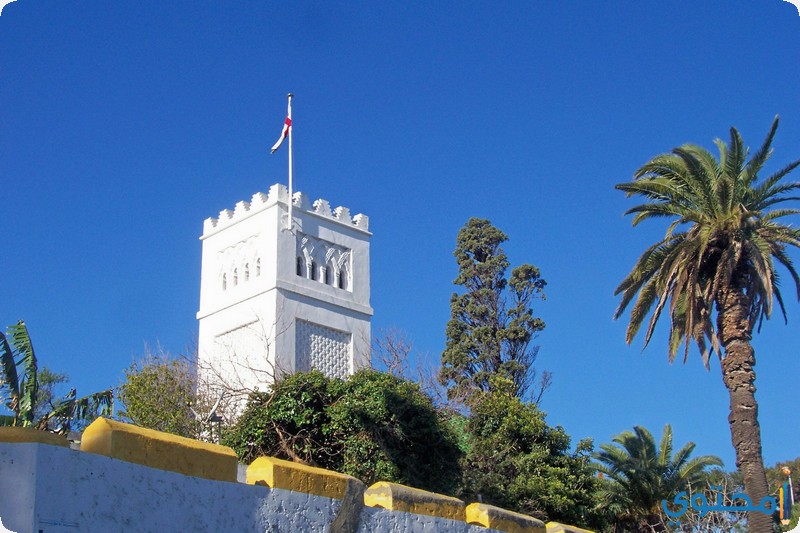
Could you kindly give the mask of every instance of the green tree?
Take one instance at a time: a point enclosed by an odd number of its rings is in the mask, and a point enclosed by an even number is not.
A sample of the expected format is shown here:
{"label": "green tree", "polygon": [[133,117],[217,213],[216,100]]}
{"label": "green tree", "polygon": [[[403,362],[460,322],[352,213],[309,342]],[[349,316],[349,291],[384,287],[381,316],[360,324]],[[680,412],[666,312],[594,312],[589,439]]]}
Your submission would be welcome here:
{"label": "green tree", "polygon": [[70,381],[68,374],[53,371],[45,366],[38,369],[37,376],[38,385],[37,396],[35,403],[36,408],[34,415],[34,419],[40,419],[53,410],[59,402],[57,390]]}
{"label": "green tree", "polygon": [[[800,456],[792,460],[782,461],[771,467],[766,468],[766,474],[770,489],[770,493],[778,499],[781,489],[791,480],[791,489],[793,493],[793,500],[795,503],[791,510],[791,519],[788,525],[782,525],[782,531],[790,531],[798,525],[798,519],[800,516]],[[792,501],[791,495],[788,500]]]}
{"label": "green tree", "polygon": [[[700,146],[687,144],[652,159],[634,173],[634,181],[615,186],[630,196],[643,196],[647,202],[630,209],[626,214],[634,214],[633,225],[652,217],[672,219],[664,238],[646,250],[615,292],[622,297],[614,318],[619,317],[635,298],[625,339],[629,344],[651,313],[644,341],[646,347],[663,309],[668,309],[671,321],[668,347],[669,361],[673,360],[682,343],[686,362],[691,341],[697,345],[707,369],[711,353],[715,353],[721,361],[722,377],[730,397],[729,420],[738,469],[742,472],[746,490],[752,501],[759,501],[769,493],[764,471],[757,403],[755,397],[755,355],[751,342],[754,326],[771,316],[773,302],[777,301],[785,317],[784,301],[777,282],[776,262],[784,266],[792,278],[800,296],[800,280],[787,253],[787,246],[800,247],[800,231],[780,222],[780,218],[799,213],[798,209],[772,208],[781,203],[799,198],[786,195],[800,187],[800,183],[782,183],[782,179],[800,164],[800,159],[762,180],[758,176],[772,152],[771,146],[778,124],[777,116],[763,145],[750,159],[739,132],[731,127],[729,144],[717,139],[719,160]],[[753,512],[748,520],[754,531],[770,531],[770,520],[763,513]]]}
{"label": "green tree", "polygon": [[792,486],[794,494],[794,500],[800,504],[800,456],[792,460],[782,461],[771,467],[766,468],[766,474],[771,494],[777,494],[779,488],[783,486],[785,482],[789,481],[789,477],[791,477]]}
{"label": "green tree", "polygon": [[275,456],[346,473],[360,479],[369,485],[379,480],[392,481],[442,493],[454,493],[460,478],[459,461],[460,453],[455,436],[449,426],[443,423],[432,403],[416,383],[372,370],[362,370],[345,380],[327,378],[318,371],[292,374],[278,381],[270,393],[254,393],[236,425],[225,433],[224,442],[233,448],[245,463],[263,455]]}
{"label": "green tree", "polygon": [[461,497],[473,501],[480,501],[533,516],[546,521],[551,520],[592,527],[597,525],[594,497],[596,482],[591,464],[592,440],[579,441],[574,452],[570,452],[570,438],[560,426],[554,428],[547,425],[544,414],[533,404],[524,402],[515,395],[513,383],[504,378],[494,377],[491,392],[478,393],[467,423],[467,453],[463,463],[464,480]]}
{"label": "green tree", "polygon": [[175,359],[163,354],[156,355],[148,353],[143,359],[136,361],[124,371],[125,379],[118,389],[117,396],[122,404],[119,416],[137,425],[190,438],[199,438],[203,429],[201,422],[192,411],[192,407],[204,402],[197,398],[193,368],[185,359]]}
{"label": "green tree", "polygon": [[[13,426],[32,427],[65,435],[75,427],[79,427],[99,416],[110,415],[113,409],[113,392],[109,390],[78,398],[74,387],[62,399],[52,404],[49,409],[45,409],[46,402],[53,402],[51,397],[40,389],[40,375],[37,358],[26,325],[22,320],[16,324],[9,326],[6,334],[0,333],[0,398],[8,414],[0,414],[0,426]],[[63,376],[46,374],[47,386],[44,391],[52,393],[50,386],[59,382]]]}
{"label": "green tree", "polygon": [[712,466],[722,466],[722,461],[716,456],[707,455],[689,459],[696,446],[694,442],[689,442],[673,454],[673,442],[671,426],[666,424],[658,447],[653,436],[645,427],[635,426],[633,431],[624,431],[613,438],[614,444],[603,444],[595,455],[597,471],[603,474],[606,480],[601,494],[603,507],[617,512],[616,521],[629,528],[640,531],[649,531],[663,524],[661,509],[662,500],[672,501],[676,494],[696,488],[705,489],[707,476],[706,469]]}
{"label": "green tree", "polygon": [[[533,315],[532,304],[535,299],[544,299],[545,280],[541,278],[538,268],[527,263],[512,269],[510,278],[505,278],[509,262],[501,245],[509,238],[486,219],[471,218],[459,232],[454,254],[460,271],[454,283],[464,288],[464,294],[454,293],[451,298],[451,316],[446,329],[447,344],[443,353],[439,379],[443,385],[448,385],[448,397],[469,400],[477,391],[490,391],[492,375],[509,379],[513,384],[515,395],[524,397],[537,377],[533,364],[539,348],[530,344],[535,335],[545,327],[544,321]],[[549,384],[550,373],[543,373],[538,392],[533,397],[538,401]]]}

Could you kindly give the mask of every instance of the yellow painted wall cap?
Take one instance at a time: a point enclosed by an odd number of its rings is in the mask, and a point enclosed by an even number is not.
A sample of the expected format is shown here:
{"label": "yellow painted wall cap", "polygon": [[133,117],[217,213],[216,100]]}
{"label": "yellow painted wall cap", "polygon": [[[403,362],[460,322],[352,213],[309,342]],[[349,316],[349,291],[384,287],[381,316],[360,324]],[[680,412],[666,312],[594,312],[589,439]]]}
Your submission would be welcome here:
{"label": "yellow painted wall cap", "polygon": [[545,524],[541,521],[527,515],[510,511],[491,505],[480,503],[474,503],[466,506],[466,521],[471,524],[481,525],[485,527],[509,533],[546,533]]}
{"label": "yellow painted wall cap", "polygon": [[574,526],[551,521],[546,524],[546,529],[547,533],[594,533],[593,531],[581,528]]}
{"label": "yellow painted wall cap", "polygon": [[221,455],[236,456],[235,451],[229,447],[176,435],[105,418],[98,418],[83,432],[82,442],[86,439],[87,435],[91,438],[94,434],[110,431],[139,435],[146,438],[176,444],[186,448],[199,450],[212,451]]}
{"label": "yellow painted wall cap", "polygon": [[99,417],[84,431],[81,441],[81,450],[151,467],[197,477],[221,481],[237,482],[238,461],[235,452],[231,448],[211,443],[204,442]]}
{"label": "yellow painted wall cap", "polygon": [[39,430],[33,428],[17,427],[0,427],[0,442],[15,443],[37,443],[64,447],[68,447],[69,443],[66,437],[48,432]]}
{"label": "yellow painted wall cap", "polygon": [[343,499],[349,485],[356,484],[363,486],[361,481],[351,476],[333,471],[306,465],[272,457],[258,457],[247,469],[247,484],[264,484],[272,488],[277,488],[338,499]]}
{"label": "yellow painted wall cap", "polygon": [[375,507],[380,507],[390,510],[401,511],[461,521],[466,521],[465,506],[463,501],[453,497],[418,489],[395,483],[382,481],[374,484],[367,489],[364,494],[364,502],[366,506]]}

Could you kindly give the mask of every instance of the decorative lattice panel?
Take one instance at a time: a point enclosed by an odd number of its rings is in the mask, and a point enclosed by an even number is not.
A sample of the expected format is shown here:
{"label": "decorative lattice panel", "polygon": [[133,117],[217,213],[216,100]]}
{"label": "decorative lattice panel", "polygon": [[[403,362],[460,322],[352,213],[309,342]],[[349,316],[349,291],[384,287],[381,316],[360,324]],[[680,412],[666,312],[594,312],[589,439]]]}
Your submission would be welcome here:
{"label": "decorative lattice panel", "polygon": [[302,320],[298,320],[296,324],[296,344],[298,360],[298,370],[304,371],[311,368],[319,370],[329,377],[346,378],[350,373],[351,345],[351,334]]}

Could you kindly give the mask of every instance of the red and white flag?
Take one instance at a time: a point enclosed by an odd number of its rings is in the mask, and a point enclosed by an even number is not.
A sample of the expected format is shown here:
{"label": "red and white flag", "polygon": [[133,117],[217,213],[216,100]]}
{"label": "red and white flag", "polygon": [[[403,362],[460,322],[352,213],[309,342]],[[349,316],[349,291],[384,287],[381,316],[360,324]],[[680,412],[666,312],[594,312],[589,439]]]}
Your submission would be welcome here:
{"label": "red and white flag", "polygon": [[279,138],[276,142],[271,149],[271,153],[275,153],[281,145],[286,137],[288,136],[291,126],[292,122],[291,115],[291,109],[289,109],[289,115],[285,120],[282,132]]}
{"label": "red and white flag", "polygon": [[283,131],[281,131],[281,135],[278,140],[272,148],[273,155],[277,149],[281,147],[285,138],[289,136],[289,132],[291,131],[292,127],[292,95],[293,94],[289,93],[289,108],[286,114],[286,119],[283,123]]}

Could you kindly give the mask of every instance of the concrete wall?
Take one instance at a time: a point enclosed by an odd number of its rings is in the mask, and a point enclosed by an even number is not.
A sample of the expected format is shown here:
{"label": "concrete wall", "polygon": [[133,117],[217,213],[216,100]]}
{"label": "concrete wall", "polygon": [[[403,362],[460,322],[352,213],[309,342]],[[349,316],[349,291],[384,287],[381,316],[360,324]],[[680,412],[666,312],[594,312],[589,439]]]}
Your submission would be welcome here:
{"label": "concrete wall", "polygon": [[232,449],[100,419],[86,430],[80,450],[43,443],[31,429],[27,440],[0,428],[0,518],[5,529],[19,533],[175,531],[251,532],[408,532],[479,533],[494,531],[545,533],[544,523],[529,517],[482,504],[465,505],[461,500],[391,483],[380,482],[365,490],[361,481],[346,475],[271,458],[260,458],[248,467],[245,480],[237,480],[237,463],[230,460]]}

